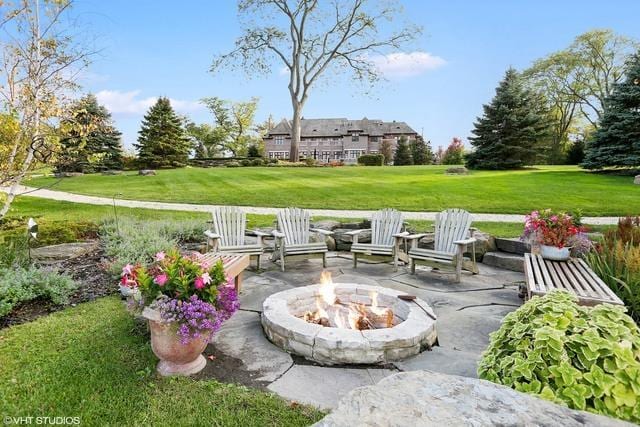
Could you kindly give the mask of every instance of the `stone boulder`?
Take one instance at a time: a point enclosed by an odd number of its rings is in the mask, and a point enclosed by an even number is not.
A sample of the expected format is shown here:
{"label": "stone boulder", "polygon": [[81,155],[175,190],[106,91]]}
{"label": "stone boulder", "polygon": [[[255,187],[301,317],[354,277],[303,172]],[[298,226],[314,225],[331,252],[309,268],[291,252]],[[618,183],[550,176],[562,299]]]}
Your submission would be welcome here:
{"label": "stone boulder", "polygon": [[[353,231],[353,229],[340,228],[334,230],[334,237],[336,244],[336,250],[341,251],[350,251],[353,240],[351,235],[345,234],[348,232]],[[364,231],[358,236],[358,241],[361,243],[371,243],[371,231]],[[341,227],[345,225],[342,223]]]}
{"label": "stone boulder", "polygon": [[519,392],[507,387],[482,380],[443,374],[430,371],[402,372],[385,378],[375,385],[356,388],[343,398],[335,410],[315,425],[325,427],[356,426],[498,426],[595,426],[608,427],[633,425],[623,421],[582,411],[573,410],[533,396]]}
{"label": "stone boulder", "polygon": [[322,220],[315,222],[312,224],[312,228],[318,228],[330,231],[332,231],[336,229],[341,227],[341,223],[339,221],[327,219],[326,220]]}
{"label": "stone boulder", "polygon": [[639,185],[640,185],[640,175],[636,175],[634,179],[634,184]]}
{"label": "stone boulder", "polygon": [[147,169],[141,169],[143,170],[139,170],[138,175],[143,176],[154,176],[156,175],[156,171],[155,170]]}
{"label": "stone boulder", "polygon": [[82,176],[85,175],[81,172],[58,172],[53,175],[57,178],[69,178],[78,176]]}
{"label": "stone boulder", "polygon": [[92,252],[98,249],[100,243],[96,240],[91,241],[68,243],[62,244],[39,247],[31,250],[31,255],[34,260],[41,263],[53,263],[80,257]]}
{"label": "stone boulder", "polygon": [[465,167],[450,167],[445,170],[445,174],[460,175],[467,175],[469,172],[467,168]]}
{"label": "stone boulder", "polygon": [[118,175],[122,175],[124,171],[120,170],[105,170],[100,173],[103,175],[111,176]]}

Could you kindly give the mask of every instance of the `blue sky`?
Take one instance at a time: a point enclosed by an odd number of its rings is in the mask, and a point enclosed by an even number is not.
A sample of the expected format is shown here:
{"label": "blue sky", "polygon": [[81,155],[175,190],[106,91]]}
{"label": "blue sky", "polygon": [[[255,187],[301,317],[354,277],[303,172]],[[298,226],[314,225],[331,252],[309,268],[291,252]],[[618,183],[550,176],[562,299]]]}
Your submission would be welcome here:
{"label": "blue sky", "polygon": [[[610,28],[620,34],[640,39],[640,1],[536,0],[431,1],[423,0],[404,0],[405,14],[411,21],[424,27],[424,35],[393,61],[393,69],[387,67],[388,81],[380,84],[367,96],[358,85],[341,80],[320,86],[313,91],[305,107],[304,116],[311,118],[329,117],[368,118],[405,121],[432,142],[434,146],[446,145],[453,136],[468,137],[474,120],[482,111],[482,105],[491,99],[496,85],[508,67],[526,68],[536,59],[567,46],[579,34],[594,28]],[[241,73],[229,71],[214,75],[207,72],[214,54],[230,50],[240,29],[234,0],[186,0],[179,2],[160,0],[77,0],[74,14],[96,35],[96,44],[103,49],[81,82],[84,90],[98,94],[100,100],[110,109],[128,147],[135,142],[142,116],[156,96],[166,96],[172,99],[177,110],[198,122],[212,122],[211,116],[197,101],[203,97],[214,96],[234,100],[246,100],[254,96],[260,98],[257,120],[262,121],[272,114],[276,120],[291,116],[291,107],[287,89],[287,78],[278,72],[278,65],[270,76],[248,79]]]}

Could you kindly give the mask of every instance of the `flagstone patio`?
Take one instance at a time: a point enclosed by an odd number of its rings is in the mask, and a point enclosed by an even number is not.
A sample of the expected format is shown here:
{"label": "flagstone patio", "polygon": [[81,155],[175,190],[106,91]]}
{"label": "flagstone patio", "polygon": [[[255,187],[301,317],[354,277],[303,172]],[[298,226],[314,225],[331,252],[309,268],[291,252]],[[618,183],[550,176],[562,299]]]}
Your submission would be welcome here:
{"label": "flagstone patio", "polygon": [[489,341],[489,334],[498,328],[503,317],[521,305],[522,301],[518,296],[518,285],[525,279],[521,273],[494,268],[480,264],[480,275],[464,275],[461,284],[452,283],[452,275],[421,268],[414,277],[404,267],[395,272],[390,264],[364,262],[354,269],[349,254],[332,252],[328,259],[328,268],[335,283],[355,283],[381,286],[403,291],[425,300],[435,310],[439,345],[414,357],[382,366],[319,366],[300,357],[288,354],[268,341],[262,330],[260,316],[264,299],[279,291],[317,283],[323,269],[319,259],[287,264],[287,271],[283,273],[275,263],[263,261],[263,271],[246,271],[242,291],[240,295],[241,310],[226,322],[206,352],[238,362],[230,380],[244,378],[253,385],[264,387],[290,400],[314,405],[325,410],[335,408],[340,398],[357,387],[374,384],[383,378],[401,371],[428,370],[467,377],[476,377],[476,363]]}

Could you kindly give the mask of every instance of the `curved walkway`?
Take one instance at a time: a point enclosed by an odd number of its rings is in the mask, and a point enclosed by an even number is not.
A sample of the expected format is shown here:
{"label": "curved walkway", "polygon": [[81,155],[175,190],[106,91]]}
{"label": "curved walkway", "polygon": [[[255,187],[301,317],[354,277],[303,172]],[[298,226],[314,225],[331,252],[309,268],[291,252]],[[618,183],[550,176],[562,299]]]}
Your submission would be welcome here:
{"label": "curved walkway", "polygon": [[[141,208],[159,210],[166,210],[196,212],[207,212],[221,205],[196,204],[114,199],[106,197],[90,196],[58,191],[21,186],[18,195],[28,196],[60,201],[97,205],[113,205],[130,208]],[[312,216],[317,216],[343,218],[365,218],[371,216],[374,211],[368,210],[343,210],[309,209]],[[474,221],[497,222],[524,222],[524,215],[516,214],[494,214],[472,213]],[[616,225],[619,217],[584,217],[582,222],[592,225]],[[404,218],[408,220],[428,220],[432,222],[435,218],[436,212],[403,212]],[[263,207],[241,206],[246,212],[251,214],[274,215],[281,208],[269,207]],[[6,188],[0,187],[0,191],[7,192]]]}

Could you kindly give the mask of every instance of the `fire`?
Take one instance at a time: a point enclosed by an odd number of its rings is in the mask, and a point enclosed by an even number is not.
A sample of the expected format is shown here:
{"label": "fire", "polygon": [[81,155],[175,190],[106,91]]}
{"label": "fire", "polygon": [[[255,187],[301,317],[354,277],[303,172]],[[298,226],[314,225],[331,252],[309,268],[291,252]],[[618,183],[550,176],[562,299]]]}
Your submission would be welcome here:
{"label": "fire", "polygon": [[340,301],[335,293],[336,287],[332,280],[330,272],[324,271],[321,275],[318,293],[315,301],[316,311],[307,311],[303,316],[305,321],[330,327],[345,328],[357,330],[374,329],[378,327],[388,328],[393,326],[393,313],[390,308],[378,306],[378,293],[374,291],[369,296],[371,303],[369,304],[350,302],[346,304]]}

